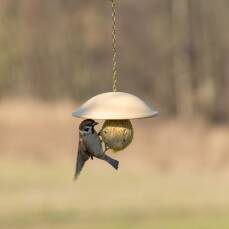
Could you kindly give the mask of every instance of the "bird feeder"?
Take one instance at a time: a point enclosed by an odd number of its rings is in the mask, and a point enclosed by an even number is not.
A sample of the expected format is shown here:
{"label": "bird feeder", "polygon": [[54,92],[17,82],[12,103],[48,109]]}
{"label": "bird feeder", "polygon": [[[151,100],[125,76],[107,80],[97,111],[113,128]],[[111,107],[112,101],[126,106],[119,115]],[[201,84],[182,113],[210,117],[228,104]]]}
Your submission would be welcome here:
{"label": "bird feeder", "polygon": [[141,99],[134,95],[127,93],[121,92],[117,92],[116,83],[117,85],[117,54],[116,15],[116,0],[111,0],[112,4],[112,21],[113,59],[113,92],[109,92],[100,94],[93,97],[80,106],[77,110],[72,113],[74,117],[89,119],[101,120],[105,120],[102,128],[100,132],[103,141],[107,147],[111,149],[115,152],[125,149],[132,141],[134,133],[132,125],[130,120],[134,119],[138,119],[151,118],[157,115],[158,113],[154,107],[147,104]]}

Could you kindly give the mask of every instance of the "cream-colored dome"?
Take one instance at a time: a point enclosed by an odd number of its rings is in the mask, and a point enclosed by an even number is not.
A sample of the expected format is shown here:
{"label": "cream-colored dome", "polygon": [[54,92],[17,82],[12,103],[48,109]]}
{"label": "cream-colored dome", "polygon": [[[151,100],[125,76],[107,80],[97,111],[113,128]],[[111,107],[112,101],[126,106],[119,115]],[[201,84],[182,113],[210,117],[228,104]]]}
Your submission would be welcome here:
{"label": "cream-colored dome", "polygon": [[157,115],[158,113],[153,107],[149,107],[144,101],[134,95],[122,92],[110,92],[104,93],[91,98],[87,101],[74,112],[73,113],[74,117],[95,119],[114,120],[134,119],[149,118]]}

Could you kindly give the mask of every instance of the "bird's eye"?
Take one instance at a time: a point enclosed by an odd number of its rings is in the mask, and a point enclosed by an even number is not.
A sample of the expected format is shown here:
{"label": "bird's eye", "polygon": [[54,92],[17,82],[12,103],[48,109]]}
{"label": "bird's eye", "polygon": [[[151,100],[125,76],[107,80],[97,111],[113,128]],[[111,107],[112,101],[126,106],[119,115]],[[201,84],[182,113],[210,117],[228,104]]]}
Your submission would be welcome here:
{"label": "bird's eye", "polygon": [[84,129],[85,131],[89,131],[89,127],[85,127]]}

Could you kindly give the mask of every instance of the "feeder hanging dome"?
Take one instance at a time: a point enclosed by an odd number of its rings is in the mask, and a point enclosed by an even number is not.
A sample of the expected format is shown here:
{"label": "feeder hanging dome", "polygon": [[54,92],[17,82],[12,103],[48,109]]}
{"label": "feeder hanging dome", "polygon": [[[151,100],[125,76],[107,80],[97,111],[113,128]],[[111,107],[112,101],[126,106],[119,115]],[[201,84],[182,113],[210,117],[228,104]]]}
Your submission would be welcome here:
{"label": "feeder hanging dome", "polygon": [[148,118],[156,116],[158,113],[155,108],[149,106],[142,100],[136,96],[128,93],[120,92],[109,92],[107,93],[103,93],[91,98],[87,101],[75,111],[73,113],[73,117],[86,118],[101,120],[116,120],[137,119]]}

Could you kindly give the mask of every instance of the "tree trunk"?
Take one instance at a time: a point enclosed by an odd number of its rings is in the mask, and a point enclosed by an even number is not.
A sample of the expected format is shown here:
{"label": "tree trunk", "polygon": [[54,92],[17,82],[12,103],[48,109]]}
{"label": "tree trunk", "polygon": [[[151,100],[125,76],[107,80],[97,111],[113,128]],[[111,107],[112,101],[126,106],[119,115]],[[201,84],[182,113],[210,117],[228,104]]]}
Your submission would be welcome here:
{"label": "tree trunk", "polygon": [[193,105],[192,84],[191,75],[190,56],[189,51],[190,41],[189,36],[190,38],[189,29],[189,0],[172,0],[172,35],[173,67],[173,73],[175,89],[177,115],[181,118],[185,119],[189,118],[193,116],[194,110]]}

